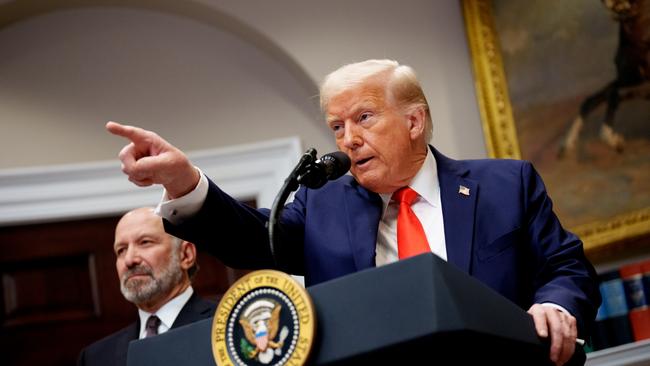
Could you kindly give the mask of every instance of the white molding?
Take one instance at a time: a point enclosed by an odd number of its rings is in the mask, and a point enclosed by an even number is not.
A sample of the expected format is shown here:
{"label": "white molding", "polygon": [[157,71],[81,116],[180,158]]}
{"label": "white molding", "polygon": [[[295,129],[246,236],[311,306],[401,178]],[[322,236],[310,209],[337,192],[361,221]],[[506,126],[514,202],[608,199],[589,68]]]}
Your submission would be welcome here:
{"label": "white molding", "polygon": [[[0,170],[0,226],[23,224],[120,214],[136,207],[157,205],[163,190],[158,186],[142,188],[130,183],[120,169],[120,161],[116,160],[55,166],[21,168]],[[226,192],[237,198],[246,199],[255,198],[259,207],[270,207],[280,187],[302,154],[301,144],[298,137],[288,138],[222,148],[189,152],[190,160]]]}

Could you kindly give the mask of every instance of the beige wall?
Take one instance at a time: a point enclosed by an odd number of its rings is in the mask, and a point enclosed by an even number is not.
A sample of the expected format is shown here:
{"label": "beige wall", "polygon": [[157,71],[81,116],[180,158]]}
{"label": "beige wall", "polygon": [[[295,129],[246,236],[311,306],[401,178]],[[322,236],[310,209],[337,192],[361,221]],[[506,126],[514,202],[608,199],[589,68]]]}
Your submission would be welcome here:
{"label": "beige wall", "polygon": [[154,130],[184,150],[197,150],[299,135],[304,148],[312,146],[324,153],[335,149],[330,133],[323,125],[317,107],[316,86],[325,74],[344,63],[370,58],[393,58],[414,67],[419,74],[431,105],[434,122],[434,144],[449,156],[460,158],[486,156],[476,104],[460,6],[458,1],[408,0],[383,4],[371,0],[318,2],[294,0],[255,1],[132,1],[128,7],[111,5],[120,1],[98,1],[102,6],[76,6],[44,11],[0,5],[0,13],[5,13],[0,35],[0,169],[95,161],[113,159],[125,141],[107,134],[103,126],[107,120],[117,120]]}

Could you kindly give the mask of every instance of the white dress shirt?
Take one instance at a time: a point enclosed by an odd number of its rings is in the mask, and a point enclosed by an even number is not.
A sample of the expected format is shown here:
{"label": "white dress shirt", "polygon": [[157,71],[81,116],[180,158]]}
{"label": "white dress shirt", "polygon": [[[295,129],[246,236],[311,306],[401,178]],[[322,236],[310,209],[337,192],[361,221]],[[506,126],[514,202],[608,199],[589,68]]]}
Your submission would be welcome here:
{"label": "white dress shirt", "polygon": [[193,288],[189,285],[188,288],[180,294],[162,306],[155,314],[149,313],[143,310],[139,309],[138,310],[140,321],[140,328],[139,339],[145,338],[146,334],[146,323],[150,315],[156,315],[161,321],[161,322],[158,328],[158,334],[161,334],[169,330],[182,309],[193,294]]}
{"label": "white dress shirt", "polygon": [[[440,190],[435,159],[431,151],[427,148],[427,155],[422,166],[408,186],[419,194],[411,207],[421,223],[425,232],[431,251],[442,259],[447,261],[447,253],[446,249]],[[398,260],[397,243],[397,219],[399,203],[391,199],[392,194],[381,194],[383,205],[382,216],[378,227],[376,253],[376,266],[394,262]]]}
{"label": "white dress shirt", "polygon": [[157,206],[155,210],[156,214],[166,219],[174,224],[180,224],[186,219],[192,216],[198,212],[206,199],[209,187],[208,179],[200,169],[196,168],[200,174],[200,179],[196,187],[184,196],[174,199],[170,199],[166,190],[163,191],[163,195],[161,201]]}

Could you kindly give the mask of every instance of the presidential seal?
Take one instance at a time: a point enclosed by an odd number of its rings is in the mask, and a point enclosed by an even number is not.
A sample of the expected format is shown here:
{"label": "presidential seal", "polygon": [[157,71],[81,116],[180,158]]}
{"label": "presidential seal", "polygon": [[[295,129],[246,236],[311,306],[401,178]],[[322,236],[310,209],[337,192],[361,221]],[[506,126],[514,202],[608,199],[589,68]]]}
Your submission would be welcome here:
{"label": "presidential seal", "polygon": [[271,270],[258,270],[250,273],[235,282],[223,296],[216,310],[212,326],[211,336],[214,359],[218,366],[233,365],[302,365],[306,363],[312,346],[315,332],[315,311],[308,292],[290,276],[282,272]]}

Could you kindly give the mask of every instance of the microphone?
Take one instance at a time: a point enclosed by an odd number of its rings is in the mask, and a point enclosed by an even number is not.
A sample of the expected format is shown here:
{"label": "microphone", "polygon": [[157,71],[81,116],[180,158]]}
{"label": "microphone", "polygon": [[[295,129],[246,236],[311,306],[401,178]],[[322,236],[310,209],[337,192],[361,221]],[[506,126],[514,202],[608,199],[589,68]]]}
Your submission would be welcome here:
{"label": "microphone", "polygon": [[329,180],[333,180],[338,178],[345,174],[351,167],[351,162],[348,156],[342,152],[338,151],[323,155],[320,159],[319,159],[307,165],[297,179],[298,183],[313,189],[317,189],[321,187]]}
{"label": "microphone", "polygon": [[309,148],[303,155],[288,177],[285,180],[283,185],[273,203],[267,225],[269,240],[269,248],[276,268],[282,268],[284,264],[280,262],[276,247],[278,246],[280,225],[279,224],[279,219],[285,203],[288,198],[290,193],[298,189],[300,184],[313,189],[320,188],[329,180],[337,179],[346,173],[351,168],[351,162],[348,156],[342,152],[334,152],[329,154],[323,155],[320,159],[316,159],[317,151],[313,148]]}

